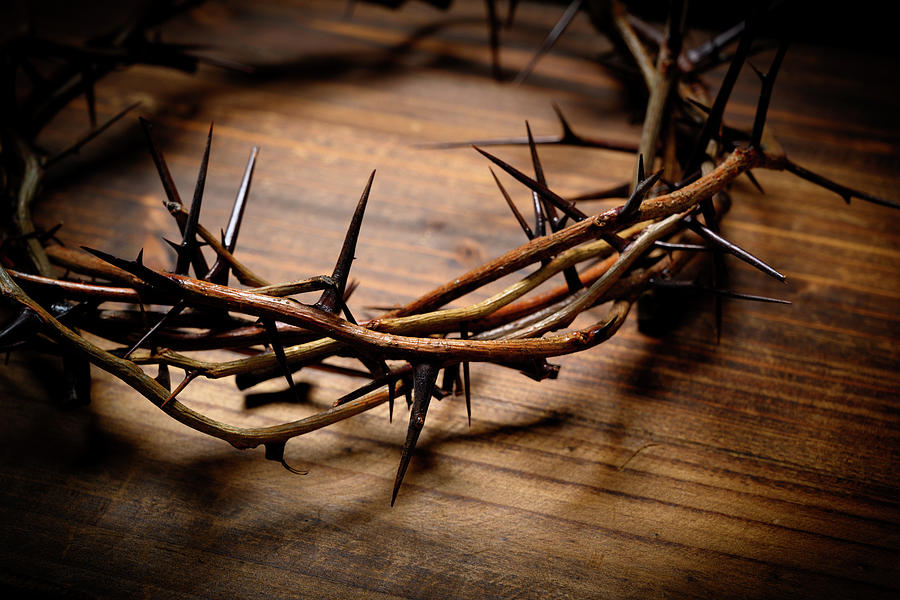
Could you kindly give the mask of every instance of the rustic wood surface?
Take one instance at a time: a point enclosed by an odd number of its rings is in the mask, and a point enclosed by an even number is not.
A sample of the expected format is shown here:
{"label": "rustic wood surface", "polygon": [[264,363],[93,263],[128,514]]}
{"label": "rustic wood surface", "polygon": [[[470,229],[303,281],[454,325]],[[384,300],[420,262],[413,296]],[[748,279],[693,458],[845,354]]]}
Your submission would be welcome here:
{"label": "rustic wood surface", "polygon": [[[2,480],[0,488],[0,585],[75,598],[470,597],[896,597],[900,591],[900,325],[900,235],[896,211],[855,201],[848,207],[837,196],[783,173],[757,172],[766,196],[740,181],[723,232],[788,275],[786,286],[730,261],[732,288],[789,298],[792,307],[726,301],[721,342],[716,344],[711,300],[690,297],[678,327],[660,339],[641,335],[632,316],[614,340],[585,353],[563,358],[559,380],[536,383],[511,370],[473,365],[473,420],[468,428],[461,396],[434,403],[396,506],[388,503],[406,426],[403,409],[388,423],[387,406],[289,442],[285,458],[306,475],[293,475],[255,450],[241,451],[181,426],[110,376],[96,370],[90,407],[67,411],[57,408],[59,360],[15,353],[0,373]],[[361,283],[351,302],[357,312],[407,301],[524,241],[490,178],[485,161],[472,150],[424,150],[419,143],[523,134],[526,117],[539,135],[557,131],[550,102],[558,102],[579,131],[637,143],[640,126],[630,121],[628,90],[590,60],[607,47],[582,16],[529,82],[518,87],[491,81],[481,2],[461,2],[449,14],[413,4],[398,12],[360,5],[348,21],[339,2],[212,3],[165,27],[167,39],[215,42],[217,55],[264,66],[252,79],[203,67],[195,76],[141,67],[118,72],[97,85],[100,119],[137,99],[153,122],[183,196],[193,183],[209,121],[217,123],[202,221],[212,230],[224,224],[251,144],[262,146],[252,196],[237,254],[266,278],[278,281],[329,272],[357,198],[372,168],[378,169],[353,271]],[[796,45],[786,57],[769,122],[792,159],[843,183],[900,200],[900,87],[895,60],[852,52]],[[61,239],[132,257],[143,246],[148,264],[169,268],[173,256],[159,237],[176,234],[135,118],[129,119],[49,178],[36,214],[45,228],[62,221]],[[180,398],[193,407],[233,423],[265,425],[314,413],[357,382],[310,370],[296,377],[310,388],[308,404],[269,403],[237,391],[230,380],[194,383]],[[541,153],[551,186],[565,196],[616,184],[629,177],[634,157],[618,152],[548,148]],[[523,65],[560,9],[525,4],[501,54],[510,72]],[[51,126],[41,143],[59,149],[88,126],[80,99]],[[749,127],[758,84],[749,72],[742,75],[728,120]],[[525,150],[497,149],[512,164],[526,165]],[[529,196],[507,180],[524,208]]]}

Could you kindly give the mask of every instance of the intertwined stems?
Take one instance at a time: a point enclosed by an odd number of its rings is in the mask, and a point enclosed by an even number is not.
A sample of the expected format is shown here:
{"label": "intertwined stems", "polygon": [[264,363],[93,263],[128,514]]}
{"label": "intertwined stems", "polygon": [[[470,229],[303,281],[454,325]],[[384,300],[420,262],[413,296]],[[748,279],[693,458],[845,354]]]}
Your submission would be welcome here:
{"label": "intertwined stems", "polygon": [[[499,181],[499,187],[530,242],[378,319],[358,324],[346,307],[349,270],[373,178],[369,178],[332,274],[271,286],[240,263],[233,255],[257,153],[252,151],[228,226],[218,238],[199,224],[199,211],[209,154],[208,142],[191,207],[186,211],[146,121],[144,126],[168,201],[167,205],[182,233],[175,273],[157,272],[136,261],[124,261],[95,250],[95,254],[119,269],[57,250],[50,256],[76,272],[98,274],[131,287],[55,280],[37,236],[24,237],[36,249],[28,269],[39,274],[0,269],[2,294],[22,307],[16,319],[0,333],[0,343],[19,346],[36,326],[67,355],[83,362],[73,373],[82,371],[85,357],[124,380],[179,421],[244,448],[265,444],[267,457],[284,463],[285,440],[392,400],[396,386],[411,397],[410,422],[392,495],[394,501],[412,456],[432,396],[458,388],[459,364],[470,422],[469,361],[485,361],[517,368],[536,379],[556,375],[546,358],[586,349],[608,338],[621,325],[634,299],[649,286],[699,289],[721,296],[767,301],[771,299],[670,278],[698,249],[728,252],[781,280],[782,275],[748,252],[725,240],[715,229],[718,214],[708,209],[731,181],[752,168],[785,169],[842,195],[893,204],[836,184],[795,165],[767,143],[764,126],[775,77],[785,53],[781,47],[764,81],[752,133],[739,135],[722,124],[723,109],[735,77],[748,53],[753,27],[736,27],[728,39],[743,36],[725,81],[699,129],[692,156],[683,170],[689,177],[674,185],[665,181],[659,171],[646,178],[643,167],[662,155],[668,177],[676,179],[671,121],[672,108],[696,106],[678,82],[679,73],[693,73],[704,58],[680,53],[684,2],[674,2],[666,36],[659,36],[656,69],[632,28],[634,23],[615,2],[613,19],[643,72],[650,97],[630,196],[621,207],[591,216],[550,189],[536,150],[539,142],[635,151],[636,147],[578,136],[555,105],[563,132],[559,136],[535,137],[526,125],[526,137],[488,142],[529,144],[534,178],[485,151],[478,151],[531,190],[537,226],[532,231]],[[241,428],[213,421],[186,408],[175,396],[196,378],[281,372],[293,388],[291,370],[336,355],[352,355],[364,363],[371,381],[336,401],[333,408],[303,420],[265,428]],[[105,300],[154,303],[170,307],[149,334],[122,357],[100,349],[67,325],[74,322],[96,332],[108,322],[128,322],[129,316],[98,318],[97,304]],[[155,335],[188,348],[234,348],[249,351],[267,340],[273,351],[222,363],[205,362],[147,342]],[[445,304],[504,275],[534,264],[537,270],[488,300],[460,308],[441,309]],[[18,144],[26,174],[18,203],[21,223],[29,223],[27,209],[41,174],[40,163],[26,143]],[[73,153],[122,115],[97,128],[92,87],[99,69],[87,63],[76,71],[88,104],[93,132],[45,166]],[[577,331],[556,334],[587,308],[607,300],[615,300],[605,319]],[[43,293],[89,302],[49,311],[23,292],[17,281]],[[523,298],[538,285],[561,271],[568,283],[540,296]],[[322,290],[318,303],[310,305],[282,297],[308,290]],[[185,368],[186,376],[173,392],[169,391],[169,366]],[[212,269],[208,269],[197,235],[217,254]],[[709,245],[671,240],[682,231],[694,233]],[[243,290],[227,286],[229,272],[254,289]],[[159,364],[158,377],[150,378],[137,364]],[[221,330],[192,334],[180,328],[212,325]],[[598,265],[576,271],[581,262],[605,257]],[[488,2],[492,31],[496,34],[496,9]],[[671,191],[654,199],[660,181]],[[697,221],[697,208],[706,206],[705,223]],[[435,382],[441,368],[446,372],[440,391]],[[735,151],[721,157],[719,142]],[[407,365],[386,365],[386,359],[407,361]],[[41,115],[60,105],[58,97]],[[580,5],[573,1],[566,16]],[[734,142],[748,140],[748,148]],[[191,265],[196,277],[187,277]]]}

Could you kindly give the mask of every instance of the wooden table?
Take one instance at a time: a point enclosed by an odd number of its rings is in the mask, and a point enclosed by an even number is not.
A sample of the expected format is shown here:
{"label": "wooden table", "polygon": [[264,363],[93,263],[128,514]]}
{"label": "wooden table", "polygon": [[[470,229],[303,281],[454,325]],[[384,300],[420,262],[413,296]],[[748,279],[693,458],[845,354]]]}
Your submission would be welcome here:
{"label": "wooden table", "polygon": [[[407,425],[404,410],[389,424],[386,406],[289,442],[285,459],[308,474],[294,476],[256,450],[241,451],[181,426],[112,377],[96,370],[90,407],[69,411],[57,408],[59,360],[15,353],[0,373],[2,484],[0,491],[0,583],[8,588],[76,598],[469,597],[896,597],[900,588],[900,346],[900,232],[894,210],[840,198],[787,174],[759,171],[764,196],[743,179],[736,185],[723,233],[788,275],[784,286],[729,258],[732,288],[791,299],[792,307],[726,301],[721,342],[716,343],[711,299],[692,296],[677,328],[658,339],[639,334],[633,316],[613,340],[585,353],[559,359],[560,379],[536,383],[511,370],[473,365],[473,419],[469,428],[461,396],[434,403],[397,504],[390,508],[390,491]],[[461,2],[449,14],[414,4],[398,12],[363,5],[346,21],[338,2],[211,3],[164,28],[168,40],[216,41],[217,55],[268,66],[252,79],[206,68],[192,76],[142,66],[117,73],[97,85],[100,119],[137,99],[153,122],[183,196],[193,184],[209,120],[217,124],[202,222],[212,229],[224,224],[251,144],[263,148],[237,256],[277,282],[330,271],[350,215],[371,169],[378,169],[353,271],[360,284],[350,303],[356,311],[404,302],[524,241],[480,158],[472,149],[425,150],[420,143],[523,134],[525,118],[540,135],[557,131],[550,102],[557,102],[582,132],[636,143],[640,125],[629,122],[627,90],[590,58],[607,48],[583,16],[524,86],[492,81],[480,2]],[[900,170],[897,63],[884,57],[798,45],[790,50],[773,100],[770,124],[793,159],[827,176],[897,201]],[[36,216],[45,228],[62,221],[61,239],[131,257],[143,246],[148,264],[169,268],[172,255],[159,237],[176,235],[135,119],[129,119],[49,179]],[[195,383],[181,396],[190,406],[229,422],[261,426],[314,413],[356,383],[311,369],[296,378],[310,389],[308,404],[260,403],[225,380]],[[567,196],[620,183],[633,169],[633,155],[616,152],[552,147],[540,150],[552,188]],[[561,8],[525,5],[501,55],[510,72],[523,65]],[[80,99],[48,130],[45,146],[59,148],[88,126]],[[750,71],[742,75],[728,122],[749,128],[758,85]],[[524,168],[523,148],[501,148],[497,154]],[[528,193],[505,180],[524,208]]]}

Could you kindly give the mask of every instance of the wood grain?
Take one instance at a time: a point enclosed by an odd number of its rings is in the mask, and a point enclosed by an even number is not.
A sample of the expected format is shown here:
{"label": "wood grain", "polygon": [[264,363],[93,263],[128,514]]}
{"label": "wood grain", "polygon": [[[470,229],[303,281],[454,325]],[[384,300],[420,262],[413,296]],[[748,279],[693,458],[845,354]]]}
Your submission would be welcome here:
{"label": "wood grain", "polygon": [[[397,505],[389,508],[391,486],[405,433],[405,412],[389,424],[386,406],[288,443],[286,460],[307,475],[292,475],[257,450],[241,451],[178,425],[118,381],[96,371],[91,406],[66,412],[55,405],[60,367],[55,359],[14,353],[0,373],[2,484],[0,491],[0,586],[66,597],[239,598],[896,597],[900,588],[900,323],[900,230],[890,209],[854,202],[849,208],[836,196],[784,173],[758,172],[765,196],[741,180],[723,232],[788,275],[786,286],[729,261],[732,288],[789,298],[792,307],[726,302],[722,342],[715,344],[710,300],[692,297],[678,327],[660,339],[643,336],[630,319],[612,340],[588,352],[560,359],[560,379],[537,384],[510,370],[473,365],[473,420],[469,429],[461,396],[434,403]],[[100,120],[139,98],[156,131],[184,197],[193,183],[210,119],[217,123],[202,223],[213,230],[225,223],[251,144],[262,146],[237,256],[267,279],[281,281],[330,272],[348,221],[371,168],[378,169],[352,272],[362,283],[352,299],[354,311],[407,301],[524,241],[479,155],[470,150],[424,151],[422,142],[523,134],[526,117],[538,135],[557,131],[550,102],[558,101],[578,130],[636,143],[641,129],[628,121],[626,90],[589,59],[605,48],[583,16],[523,87],[492,82],[480,1],[457,2],[449,14],[413,4],[398,13],[360,4],[352,20],[343,20],[341,3],[210,3],[164,29],[167,40],[214,41],[219,55],[266,66],[255,79],[204,68],[192,76],[141,67],[115,73],[96,88]],[[772,102],[771,126],[793,160],[842,182],[897,201],[900,172],[899,86],[892,58],[798,45],[789,52]],[[168,268],[173,257],[160,238],[176,232],[135,120],[118,126],[48,179],[36,217],[44,227],[63,221],[62,240],[132,257],[143,246],[148,264]],[[214,417],[252,426],[312,415],[354,384],[334,375],[309,371],[297,376],[309,389],[309,405],[255,403],[226,380],[194,383],[181,399]],[[634,168],[631,155],[550,147],[540,152],[552,188],[565,196],[619,184]],[[520,25],[507,34],[502,59],[511,70],[524,65],[561,7],[522,6]],[[63,113],[41,142],[59,149],[88,126],[81,99]],[[726,119],[738,126],[751,127],[757,82],[745,72]],[[527,164],[526,149],[497,150],[511,164]],[[410,43],[410,36],[436,22],[447,24]],[[524,208],[529,194],[504,180]]]}

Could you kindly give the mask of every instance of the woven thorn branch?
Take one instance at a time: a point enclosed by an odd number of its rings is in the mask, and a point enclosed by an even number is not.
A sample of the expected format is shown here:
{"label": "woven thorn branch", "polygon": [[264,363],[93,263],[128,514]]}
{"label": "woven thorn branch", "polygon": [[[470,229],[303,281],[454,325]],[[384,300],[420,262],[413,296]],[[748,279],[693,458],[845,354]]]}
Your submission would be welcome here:
{"label": "woven thorn branch", "polygon": [[[190,69],[197,65],[188,49],[149,41],[149,30],[195,3],[177,2],[154,8],[129,30],[94,41],[106,52],[62,50],[30,36],[4,48],[7,85],[42,52],[73,56],[52,82],[35,82],[31,96],[23,103],[6,93],[4,109],[19,119],[2,127],[4,194],[14,216],[3,247],[0,293],[17,312],[0,332],[0,349],[27,348],[63,356],[71,404],[89,402],[89,362],[121,379],[178,422],[244,449],[265,445],[267,458],[283,463],[287,440],[388,403],[392,419],[394,399],[402,393],[411,412],[390,502],[395,501],[434,397],[462,393],[471,424],[470,362],[486,362],[517,369],[537,380],[556,377],[558,369],[546,359],[589,349],[614,336],[636,302],[655,289],[698,290],[716,295],[717,330],[721,330],[721,297],[783,303],[787,301],[722,289],[723,255],[728,253],[781,282],[784,275],[719,234],[718,223],[730,201],[727,190],[732,181],[757,169],[785,170],[843,196],[896,207],[895,203],[834,183],[791,162],[765,126],[770,97],[788,44],[781,42],[767,73],[760,73],[761,91],[752,130],[746,133],[723,124],[724,111],[738,74],[756,47],[755,35],[767,13],[758,8],[745,21],[700,47],[683,50],[686,2],[674,1],[664,33],[633,17],[615,0],[606,14],[590,14],[617,47],[617,59],[640,72],[649,98],[639,146],[577,135],[558,106],[561,135],[535,137],[527,123],[525,137],[480,141],[475,150],[530,191],[534,220],[526,220],[492,169],[493,178],[528,241],[410,302],[367,321],[356,320],[347,304],[354,287],[349,274],[376,172],[366,182],[332,273],[273,285],[235,258],[239,232],[249,197],[258,148],[252,149],[227,226],[217,236],[201,224],[200,216],[213,133],[210,128],[190,206],[185,207],[148,120],[140,120],[166,196],[165,205],[178,225],[182,239],[170,243],[178,256],[172,272],[152,269],[139,257],[129,261],[89,247],[81,251],[50,243],[57,232],[38,232],[29,214],[44,172],[91,141],[134,107],[97,127],[93,107],[93,81],[113,69],[140,62]],[[301,420],[252,429],[219,422],[189,408],[177,398],[196,378],[234,377],[241,390],[274,377],[283,377],[292,393],[298,393],[292,376],[299,368],[325,368],[369,380],[324,411]],[[636,154],[634,178],[614,188],[565,199],[548,186],[537,148],[545,143],[606,148]],[[53,116],[82,92],[88,100],[93,130],[57,156],[42,156],[32,141]],[[700,73],[722,59],[724,47],[737,43],[718,93],[711,99],[695,84]],[[528,268],[532,272],[488,298],[456,309],[443,306],[509,274]],[[532,176],[480,147],[524,143],[530,150]],[[583,6],[573,1],[527,68],[516,79],[522,82]],[[590,198],[622,197],[618,207],[592,215],[579,208]],[[581,329],[568,328],[587,308],[609,304],[605,317]],[[713,279],[707,283],[678,277],[711,256]],[[195,350],[226,349],[241,353],[233,360],[214,362],[195,357]],[[498,18],[493,2],[487,4],[495,73]],[[324,362],[335,356],[358,358],[362,371]],[[560,273],[565,282],[539,295],[532,290]],[[85,334],[113,341],[119,348],[106,352]],[[145,311],[109,309],[110,303],[156,307]],[[291,296],[319,291],[318,301],[307,305]],[[172,388],[171,369],[184,370],[184,378]],[[211,266],[201,247],[206,244],[215,255]],[[67,269],[65,277],[57,277],[53,264]],[[242,286],[228,284],[232,275]]]}

